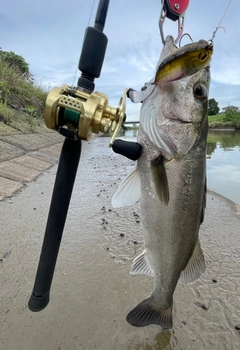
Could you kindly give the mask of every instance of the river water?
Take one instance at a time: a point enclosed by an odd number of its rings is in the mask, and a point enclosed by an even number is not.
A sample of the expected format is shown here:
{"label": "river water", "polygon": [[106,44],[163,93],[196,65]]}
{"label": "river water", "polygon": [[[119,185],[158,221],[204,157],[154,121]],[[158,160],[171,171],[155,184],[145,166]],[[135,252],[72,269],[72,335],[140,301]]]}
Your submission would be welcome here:
{"label": "river water", "polygon": [[208,187],[218,193],[240,204],[240,131],[226,130],[210,130],[208,135],[207,156],[207,175]]}
{"label": "river water", "polygon": [[[207,153],[207,182],[208,188],[214,191],[239,204],[240,204],[240,131],[230,130],[209,130],[208,136]],[[126,137],[136,139],[137,135],[137,130],[128,130],[125,134]]]}

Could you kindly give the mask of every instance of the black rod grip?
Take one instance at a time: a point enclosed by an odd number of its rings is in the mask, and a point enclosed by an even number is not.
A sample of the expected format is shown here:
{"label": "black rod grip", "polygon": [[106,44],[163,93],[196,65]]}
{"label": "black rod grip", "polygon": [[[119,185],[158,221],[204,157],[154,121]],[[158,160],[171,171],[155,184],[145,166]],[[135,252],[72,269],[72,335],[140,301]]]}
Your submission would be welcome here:
{"label": "black rod grip", "polygon": [[81,140],[74,141],[69,139],[65,139],[61,153],[53,191],[51,203],[47,222],[43,244],[35,281],[32,294],[29,300],[28,306],[30,310],[35,312],[40,311],[46,307],[49,301],[50,290],[56,263],[67,214],[76,175],[81,153]]}
{"label": "black rod grip", "polygon": [[99,3],[95,19],[95,23],[94,27],[99,30],[102,31],[103,31],[104,28],[107,15],[109,3],[110,0],[99,0]]}
{"label": "black rod grip", "polygon": [[85,77],[93,80],[100,77],[102,67],[106,51],[108,40],[106,35],[97,29],[93,27],[87,27],[86,30],[80,58],[78,67]]}

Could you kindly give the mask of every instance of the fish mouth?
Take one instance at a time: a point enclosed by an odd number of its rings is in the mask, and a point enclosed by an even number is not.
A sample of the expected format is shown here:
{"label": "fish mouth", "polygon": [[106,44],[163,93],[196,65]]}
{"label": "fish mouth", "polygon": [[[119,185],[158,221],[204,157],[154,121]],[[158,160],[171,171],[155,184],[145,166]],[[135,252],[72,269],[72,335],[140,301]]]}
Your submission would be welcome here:
{"label": "fish mouth", "polygon": [[169,117],[169,119],[166,123],[165,125],[169,125],[182,124],[193,124],[192,121],[188,121],[177,119],[170,119]]}

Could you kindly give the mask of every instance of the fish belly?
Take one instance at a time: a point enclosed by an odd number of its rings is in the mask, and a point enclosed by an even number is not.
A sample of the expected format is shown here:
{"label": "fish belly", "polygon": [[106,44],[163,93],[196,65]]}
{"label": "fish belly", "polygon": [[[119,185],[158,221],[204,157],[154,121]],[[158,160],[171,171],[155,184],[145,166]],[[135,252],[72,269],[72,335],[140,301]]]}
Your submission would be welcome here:
{"label": "fish belly", "polygon": [[[169,199],[167,204],[158,195],[159,191],[157,186],[166,186],[165,182],[161,183],[161,178],[157,183],[152,173],[151,162],[156,155],[156,151],[144,138],[140,131],[139,137],[143,146],[143,152],[138,164],[140,173],[141,183],[141,213],[142,223],[146,252],[146,260],[149,264],[154,277],[154,286],[153,291],[150,297],[141,303],[141,310],[152,308],[151,319],[150,321],[147,316],[146,324],[144,324],[142,314],[140,323],[132,324],[138,326],[154,323],[158,324],[165,328],[170,328],[172,324],[172,310],[173,294],[180,276],[193,255],[199,260],[190,273],[189,279],[193,280],[199,277],[198,269],[205,270],[201,261],[203,258],[198,239],[198,234],[203,207],[205,187],[205,169],[206,165],[204,143],[198,145],[192,149],[184,156],[178,160],[173,159],[164,163],[169,194]],[[131,316],[136,319],[140,316],[134,308],[127,317],[132,321]],[[155,312],[157,309],[161,315]],[[198,251],[194,253],[195,247]]]}

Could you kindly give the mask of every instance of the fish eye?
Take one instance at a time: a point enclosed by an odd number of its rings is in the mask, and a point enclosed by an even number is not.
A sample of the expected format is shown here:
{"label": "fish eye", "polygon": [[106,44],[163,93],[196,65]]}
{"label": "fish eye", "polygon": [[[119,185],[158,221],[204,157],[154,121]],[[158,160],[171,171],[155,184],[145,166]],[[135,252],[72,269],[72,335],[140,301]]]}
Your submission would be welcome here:
{"label": "fish eye", "polygon": [[208,57],[208,53],[204,51],[200,52],[200,54],[198,55],[198,59],[202,62],[204,62]]}
{"label": "fish eye", "polygon": [[194,96],[199,99],[202,100],[206,99],[207,97],[207,93],[206,89],[203,85],[199,84],[197,84],[194,86],[193,93],[194,91]]}

